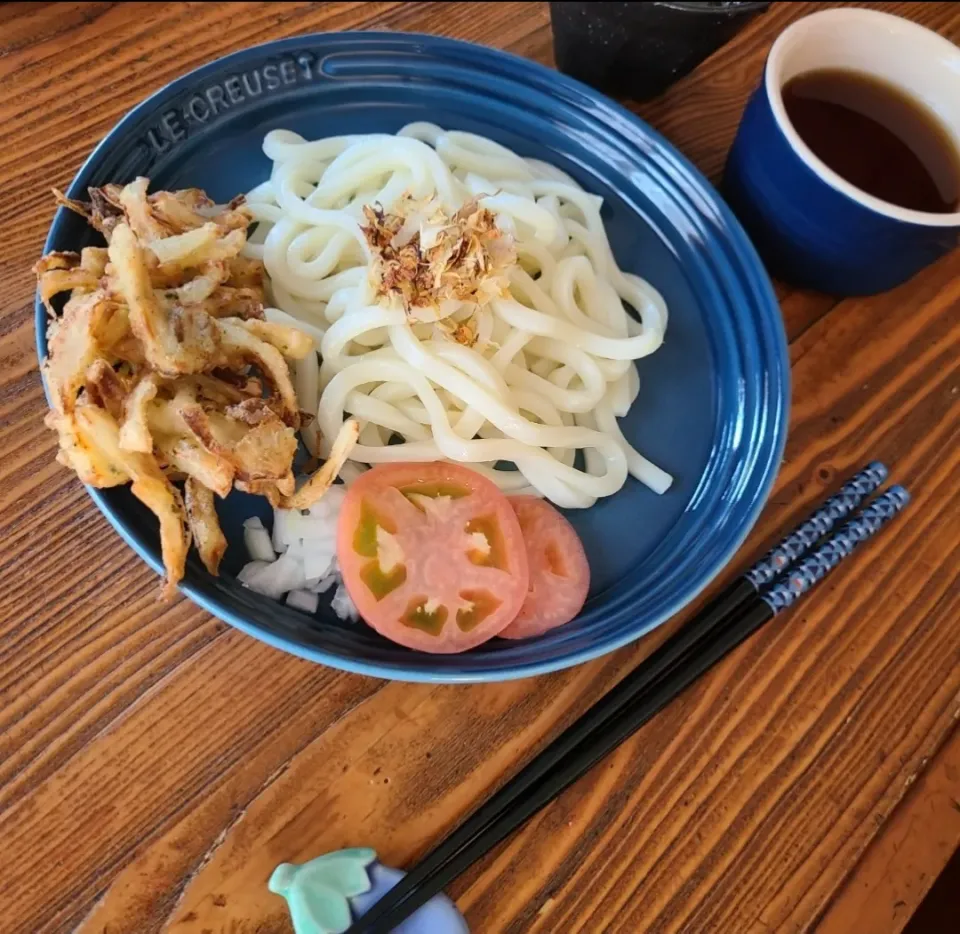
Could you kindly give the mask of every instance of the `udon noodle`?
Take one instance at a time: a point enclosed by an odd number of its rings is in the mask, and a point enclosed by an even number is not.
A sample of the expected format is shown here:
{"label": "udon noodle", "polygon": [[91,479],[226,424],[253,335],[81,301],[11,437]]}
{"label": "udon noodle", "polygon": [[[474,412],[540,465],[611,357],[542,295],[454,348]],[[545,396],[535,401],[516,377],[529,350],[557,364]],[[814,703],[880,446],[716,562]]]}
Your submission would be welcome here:
{"label": "udon noodle", "polygon": [[[248,203],[259,223],[246,249],[266,262],[275,319],[291,316],[318,339],[322,363],[313,356],[297,365],[296,380],[301,407],[319,415],[305,440],[323,453],[348,412],[357,417],[363,430],[343,474],[348,482],[366,465],[388,462],[450,460],[471,464],[509,492],[536,492],[563,507],[587,507],[620,489],[629,473],[658,493],[667,490],[672,478],[632,448],[617,425],[640,391],[634,360],[655,352],[662,342],[668,315],[661,295],[646,281],[617,267],[600,215],[601,202],[555,166],[523,157],[486,138],[416,122],[395,135],[336,136],[311,142],[290,131],[270,131],[262,147],[273,164],[270,179],[249,193]],[[508,270],[509,291],[481,306],[455,301],[416,316],[377,299],[370,278],[371,253],[361,229],[364,205],[390,206],[403,198],[432,199],[451,215],[472,198],[494,213],[499,229],[512,236],[518,260]],[[450,339],[450,330],[468,321],[476,338],[471,347]]]}

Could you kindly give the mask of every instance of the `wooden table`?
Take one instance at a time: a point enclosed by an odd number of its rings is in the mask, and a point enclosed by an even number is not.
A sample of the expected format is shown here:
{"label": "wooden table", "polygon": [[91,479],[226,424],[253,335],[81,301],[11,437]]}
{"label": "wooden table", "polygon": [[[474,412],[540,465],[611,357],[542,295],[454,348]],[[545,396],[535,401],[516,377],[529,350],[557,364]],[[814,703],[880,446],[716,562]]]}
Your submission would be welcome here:
{"label": "wooden table", "polygon": [[[349,845],[370,844],[391,864],[408,865],[545,741],[649,652],[670,626],[615,655],[558,675],[515,683],[456,687],[386,683],[308,664],[234,631],[185,601],[158,603],[156,578],[107,525],[73,476],[55,464],[33,344],[33,264],[52,216],[50,185],[65,186],[94,145],[127,109],[186,70],[249,44],[309,31],[372,27],[456,35],[552,63],[547,5],[535,3],[138,4],[7,4],[0,7],[0,225],[0,541],[0,928],[9,934],[62,931],[203,934],[272,934],[289,930],[283,903],[264,888],[272,866]],[[900,929],[960,839],[960,740],[951,737],[960,709],[960,256],[956,252],[893,293],[848,301],[780,288],[791,345],[794,401],[787,455],[770,501],[736,565],[741,566],[856,466],[879,457],[916,496],[907,516],[813,596],[743,647],[451,890],[474,928],[483,934],[534,932],[892,932]],[[778,4],[667,95],[636,110],[716,179],[745,100],[773,37],[790,21],[822,3]],[[886,3],[885,7],[960,40],[960,8],[947,3]]]}

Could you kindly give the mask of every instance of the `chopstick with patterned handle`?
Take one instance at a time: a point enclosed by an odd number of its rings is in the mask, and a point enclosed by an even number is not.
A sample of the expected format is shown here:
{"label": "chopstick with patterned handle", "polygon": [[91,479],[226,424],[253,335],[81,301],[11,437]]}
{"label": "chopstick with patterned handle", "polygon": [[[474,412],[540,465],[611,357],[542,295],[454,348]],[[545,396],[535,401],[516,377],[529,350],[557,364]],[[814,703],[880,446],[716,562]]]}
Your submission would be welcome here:
{"label": "chopstick with patterned handle", "polygon": [[386,932],[559,793],[729,651],[825,575],[860,542],[869,537],[904,506],[910,497],[902,487],[892,487],[802,560],[783,579],[759,591],[807,551],[841,519],[849,515],[887,476],[886,467],[876,462],[869,465],[737,581],[662,646],[572,725],[413,869],[392,892],[349,930],[353,932]]}

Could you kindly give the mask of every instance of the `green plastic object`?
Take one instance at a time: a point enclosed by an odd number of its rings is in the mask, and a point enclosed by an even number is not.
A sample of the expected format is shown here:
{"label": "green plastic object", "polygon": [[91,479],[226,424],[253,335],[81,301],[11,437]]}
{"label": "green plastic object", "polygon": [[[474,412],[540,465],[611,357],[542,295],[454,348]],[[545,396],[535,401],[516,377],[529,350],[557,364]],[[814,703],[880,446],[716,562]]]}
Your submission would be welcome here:
{"label": "green plastic object", "polygon": [[268,883],[270,891],[285,898],[288,904],[295,934],[342,934],[349,929],[352,919],[349,899],[369,891],[372,885],[367,868],[377,859],[375,851],[368,848],[350,848],[323,855],[301,865],[282,863],[274,871]]}

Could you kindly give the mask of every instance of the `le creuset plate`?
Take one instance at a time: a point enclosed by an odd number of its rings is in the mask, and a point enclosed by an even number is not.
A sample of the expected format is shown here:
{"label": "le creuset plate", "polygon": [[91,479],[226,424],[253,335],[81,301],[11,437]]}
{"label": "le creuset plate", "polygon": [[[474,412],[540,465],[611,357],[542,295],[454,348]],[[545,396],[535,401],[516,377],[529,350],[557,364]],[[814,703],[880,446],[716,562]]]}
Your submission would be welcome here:
{"label": "le creuset plate", "polygon": [[[538,64],[489,48],[436,37],[381,33],[333,33],[285,39],[229,55],[173,82],[127,114],[90,156],[68,194],[84,198],[86,187],[148,175],[154,188],[201,187],[219,201],[250,189],[267,176],[269,164],[260,147],[267,130],[284,127],[309,137],[395,130],[417,119],[486,135],[526,155],[555,163],[604,200],[603,216],[619,265],[650,280],[668,302],[670,320],[663,348],[638,363],[642,390],[622,428],[639,450],[677,477],[669,492],[659,497],[631,479],[620,492],[570,516],[583,540],[592,570],[592,594],[575,622],[531,641],[494,640],[460,656],[417,654],[382,638],[363,624],[341,623],[327,607],[313,618],[244,589],[233,576],[245,560],[240,523],[252,513],[270,514],[263,501],[236,492],[219,505],[230,548],[220,578],[211,577],[192,556],[182,589],[198,604],[241,630],[296,655],[351,671],[382,677],[426,681],[494,681],[553,671],[598,656],[636,639],[674,614],[701,591],[729,560],[755,521],[780,464],[787,426],[789,362],[781,318],[767,275],[737,221],[708,182],[670,144],[629,112],[591,89]],[[156,570],[162,569],[155,518],[124,488],[89,492],[126,541]],[[81,218],[61,209],[54,219],[45,250],[77,250],[98,240]],[[44,311],[37,305],[37,338],[40,357],[46,354]]]}

